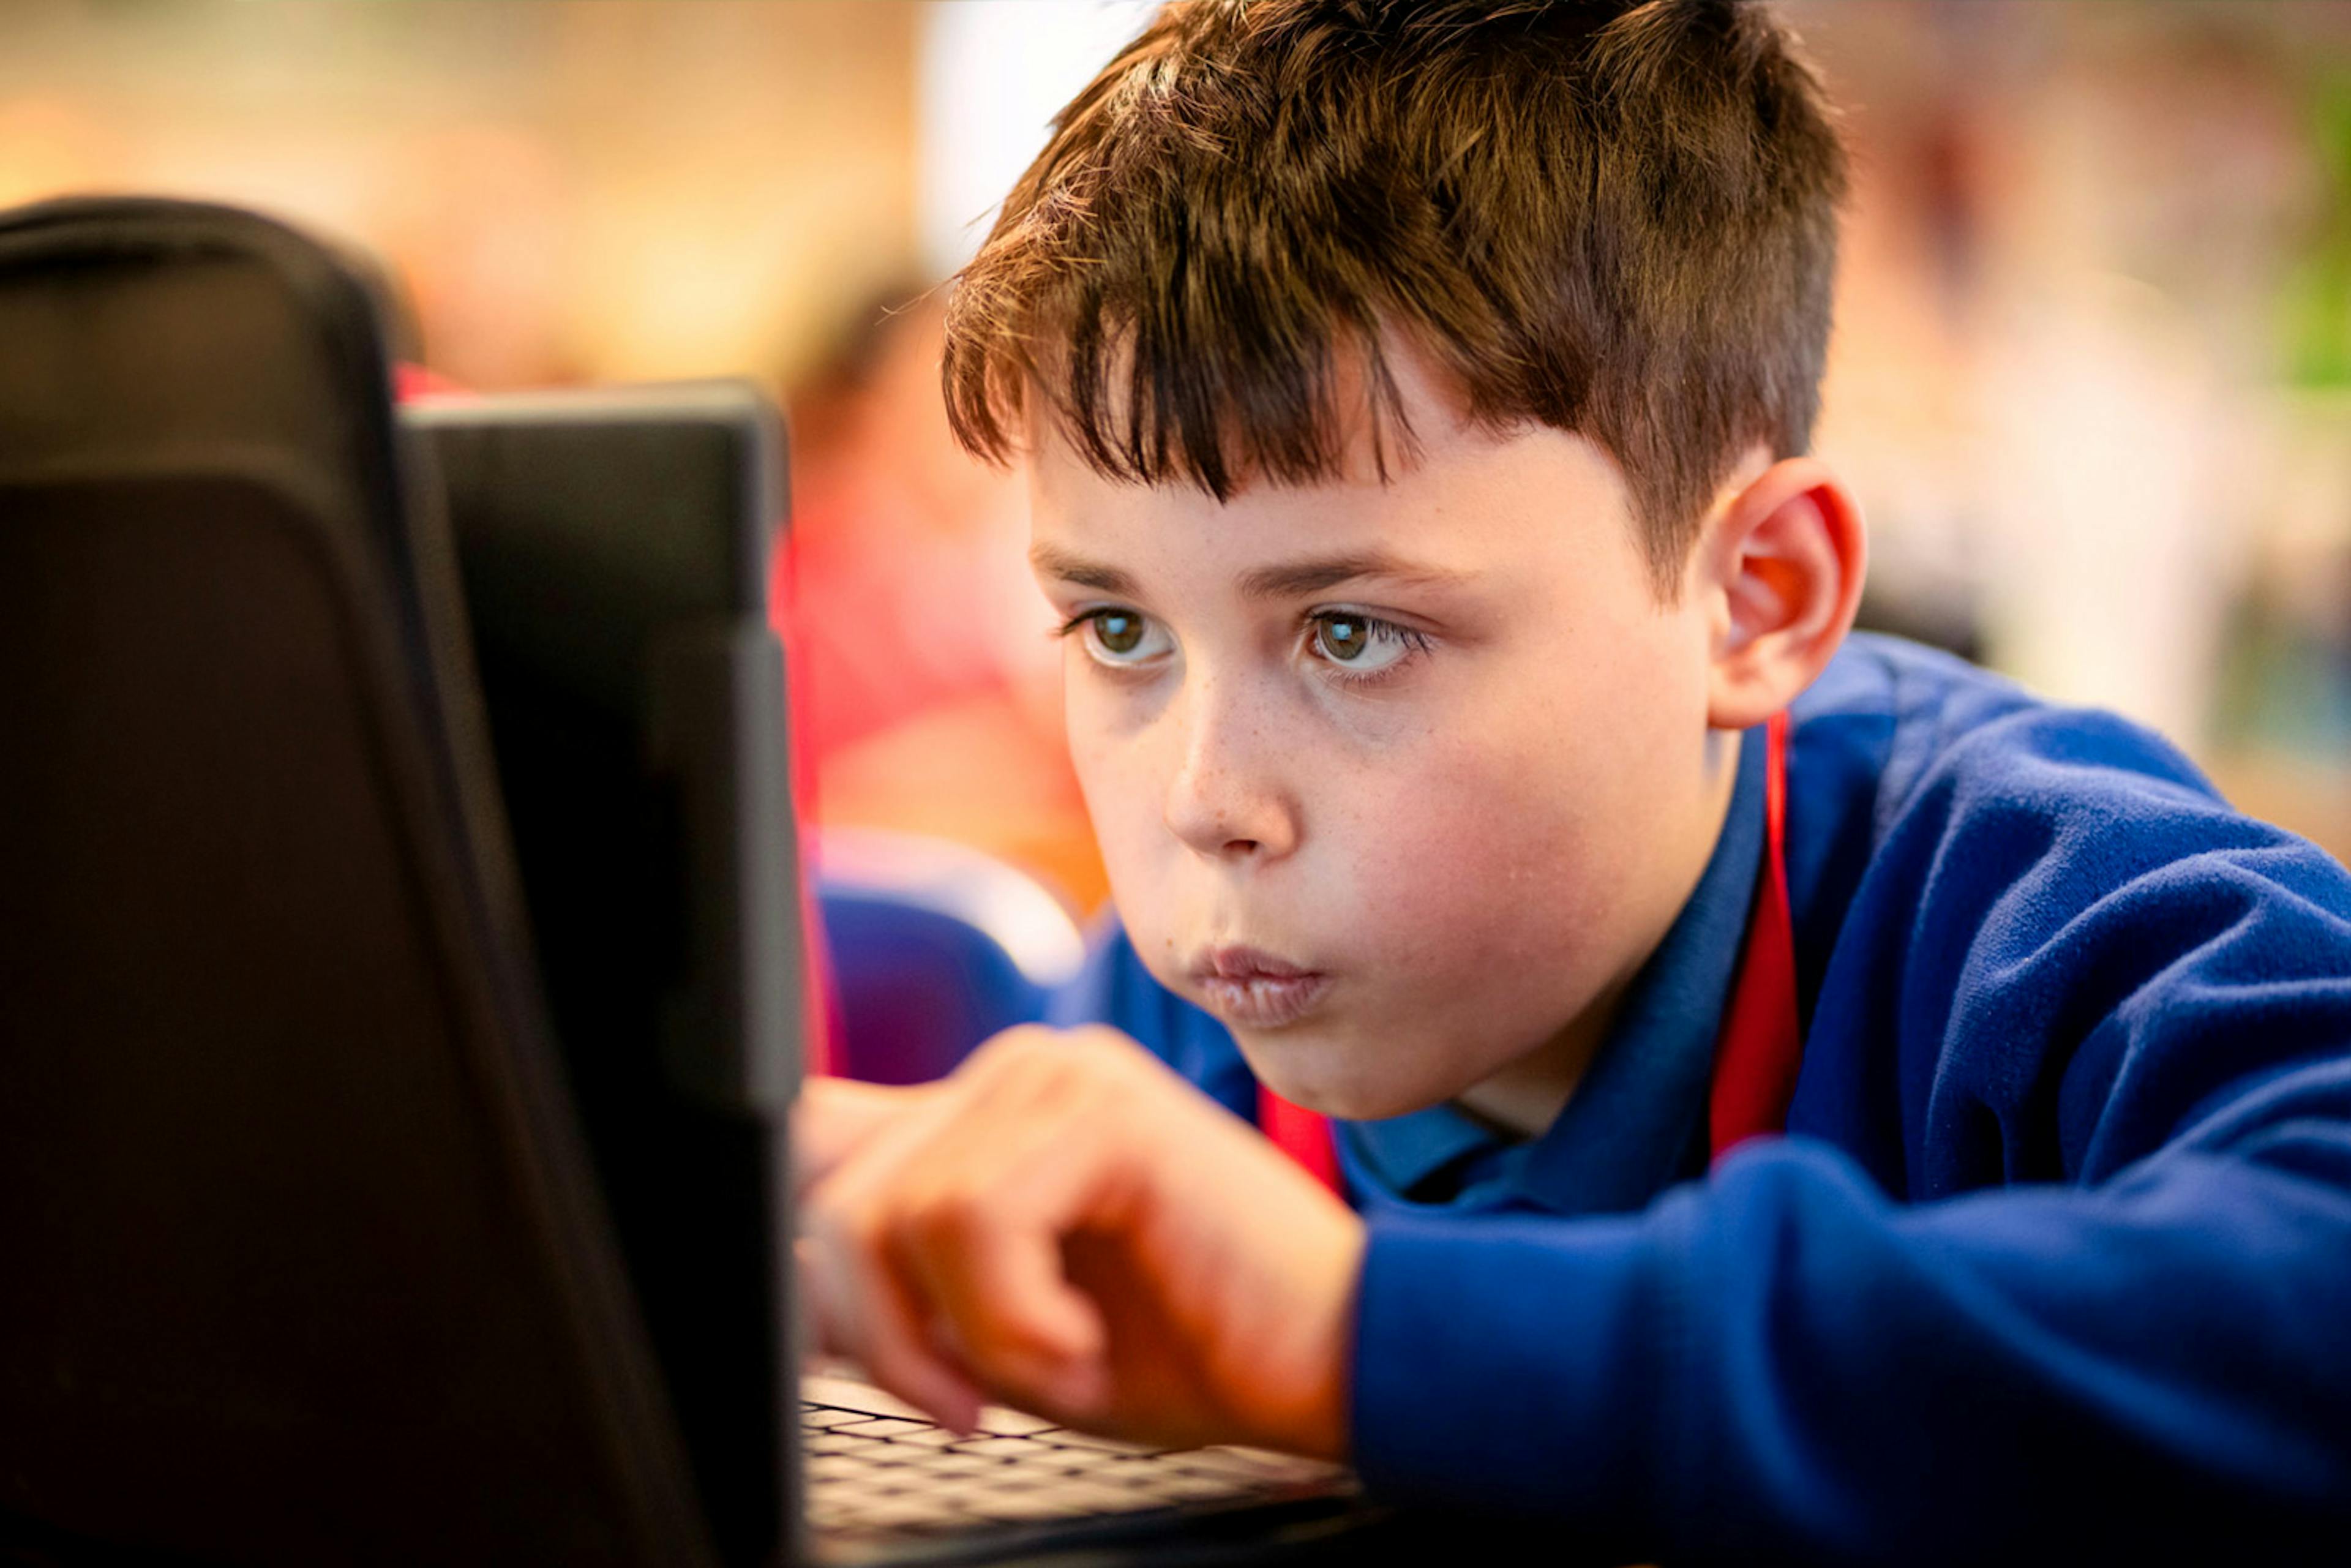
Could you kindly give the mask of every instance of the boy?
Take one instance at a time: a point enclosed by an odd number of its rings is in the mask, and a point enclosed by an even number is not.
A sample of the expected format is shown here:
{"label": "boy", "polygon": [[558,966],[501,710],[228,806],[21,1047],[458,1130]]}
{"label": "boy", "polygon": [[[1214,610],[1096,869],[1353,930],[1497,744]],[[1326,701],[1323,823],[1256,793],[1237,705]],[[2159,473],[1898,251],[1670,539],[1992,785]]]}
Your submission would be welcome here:
{"label": "boy", "polygon": [[[956,292],[945,377],[957,430],[978,453],[1029,457],[1036,570],[1066,622],[1069,736],[1122,918],[1056,1030],[1015,1030],[941,1085],[895,1092],[811,1083],[799,1121],[809,1279],[821,1339],[952,1422],[986,1395],[1115,1433],[1267,1444],[1352,1459],[1376,1493],[1548,1514],[1580,1545],[1637,1555],[1975,1559],[1997,1551],[2323,1552],[2351,1516],[2351,875],[2307,844],[2233,814],[2162,741],[1903,644],[1847,636],[1865,563],[1862,524],[1836,476],[1805,454],[1825,339],[1842,156],[1818,89],[1768,14],[1744,5],[1206,0],[1171,5],[1066,111]],[[1246,1123],[1336,1168],[1336,1197]]]}

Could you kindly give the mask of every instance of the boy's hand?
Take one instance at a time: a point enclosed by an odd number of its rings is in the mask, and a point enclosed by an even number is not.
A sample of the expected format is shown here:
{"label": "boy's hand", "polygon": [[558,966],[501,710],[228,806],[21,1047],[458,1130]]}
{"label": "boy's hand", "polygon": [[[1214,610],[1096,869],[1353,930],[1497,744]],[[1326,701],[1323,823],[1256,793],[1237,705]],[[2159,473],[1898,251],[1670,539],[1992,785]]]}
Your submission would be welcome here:
{"label": "boy's hand", "polygon": [[954,1425],[969,1427],[983,1395],[1069,1424],[1170,1444],[1240,1442],[1343,1458],[1348,1326],[1364,1240],[1357,1217],[1273,1147],[1115,1030],[1020,1028],[997,1037],[941,1083],[898,1091],[819,1078],[805,1084],[795,1120],[803,1276],[822,1349],[859,1360],[877,1383]]}

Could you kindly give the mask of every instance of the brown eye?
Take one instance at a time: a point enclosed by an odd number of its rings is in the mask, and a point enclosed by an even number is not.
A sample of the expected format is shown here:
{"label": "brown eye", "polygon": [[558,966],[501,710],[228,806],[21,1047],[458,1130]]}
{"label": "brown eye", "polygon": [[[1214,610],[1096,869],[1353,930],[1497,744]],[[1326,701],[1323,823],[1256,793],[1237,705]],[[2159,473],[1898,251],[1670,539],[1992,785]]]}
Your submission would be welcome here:
{"label": "brown eye", "polygon": [[1144,622],[1140,616],[1125,612],[1106,612],[1093,617],[1093,632],[1096,639],[1104,651],[1115,655],[1132,654],[1144,641]]}
{"label": "brown eye", "polygon": [[1082,646],[1088,656],[1101,666],[1138,670],[1155,666],[1175,652],[1173,639],[1163,626],[1144,613],[1123,609],[1102,609],[1081,617]]}
{"label": "brown eye", "polygon": [[1338,663],[1351,663],[1359,660],[1371,643],[1370,625],[1365,619],[1342,615],[1329,615],[1317,620],[1315,637],[1318,651],[1325,657]]}
{"label": "brown eye", "polygon": [[1318,612],[1312,615],[1308,651],[1330,668],[1334,677],[1357,680],[1382,674],[1430,646],[1428,638],[1419,632],[1372,615],[1336,610]]}

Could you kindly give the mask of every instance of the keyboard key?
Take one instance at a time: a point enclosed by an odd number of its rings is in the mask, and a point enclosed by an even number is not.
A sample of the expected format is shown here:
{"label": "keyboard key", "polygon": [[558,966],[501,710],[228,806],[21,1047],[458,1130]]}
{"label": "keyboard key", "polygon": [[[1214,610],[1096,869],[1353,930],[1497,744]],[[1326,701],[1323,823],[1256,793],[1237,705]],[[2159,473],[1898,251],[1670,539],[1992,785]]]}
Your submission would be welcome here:
{"label": "keyboard key", "polygon": [[904,1468],[911,1476],[949,1478],[1002,1474],[1012,1469],[1002,1460],[933,1450],[924,1450],[912,1457]]}
{"label": "keyboard key", "polygon": [[802,1429],[823,1429],[845,1424],[868,1421],[875,1418],[872,1414],[861,1411],[841,1409],[810,1404],[804,1406]]}
{"label": "keyboard key", "polygon": [[1028,1436],[1057,1430],[1053,1423],[1004,1407],[984,1406],[976,1423],[980,1432],[994,1436]]}
{"label": "keyboard key", "polygon": [[889,1439],[894,1445],[907,1445],[932,1448],[945,1448],[955,1443],[968,1440],[947,1427],[929,1427],[918,1430],[901,1433]]}
{"label": "keyboard key", "polygon": [[926,1420],[922,1411],[864,1382],[842,1378],[811,1375],[801,1378],[800,1388],[805,1401],[822,1406],[858,1411],[866,1418],[882,1416]]}
{"label": "keyboard key", "polygon": [[1050,1452],[1050,1447],[1025,1437],[990,1437],[960,1442],[952,1446],[947,1451],[977,1455],[1011,1458]]}
{"label": "keyboard key", "polygon": [[1044,1462],[1072,1474],[1090,1476],[1108,1476],[1139,1465],[1143,1462],[1131,1458],[1103,1454],[1093,1450],[1076,1448],[1054,1448],[1048,1450]]}
{"label": "keyboard key", "polygon": [[864,1419],[856,1423],[834,1427],[832,1430],[849,1435],[876,1438],[895,1437],[937,1429],[934,1424],[892,1417]]}

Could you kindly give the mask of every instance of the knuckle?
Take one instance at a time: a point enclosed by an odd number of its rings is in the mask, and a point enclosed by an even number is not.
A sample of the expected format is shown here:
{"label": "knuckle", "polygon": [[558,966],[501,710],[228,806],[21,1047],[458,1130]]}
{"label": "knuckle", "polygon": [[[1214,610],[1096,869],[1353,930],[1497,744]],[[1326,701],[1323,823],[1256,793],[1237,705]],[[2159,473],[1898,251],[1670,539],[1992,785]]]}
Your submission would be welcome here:
{"label": "knuckle", "polygon": [[999,1067],[1008,1062],[1016,1062],[1031,1058],[1043,1045],[1049,1045],[1055,1032],[1040,1025],[1019,1025],[1001,1031],[987,1040],[972,1054],[969,1064],[976,1067]]}
{"label": "knuckle", "polygon": [[1107,1025],[1097,1023],[1083,1025],[1066,1032],[1072,1040],[1082,1043],[1087,1050],[1113,1057],[1124,1057],[1143,1052],[1143,1048],[1123,1031]]}
{"label": "knuckle", "polygon": [[990,1220],[984,1195],[967,1188],[951,1188],[932,1194],[908,1207],[901,1229],[909,1241],[928,1250],[966,1250],[972,1247],[987,1230]]}
{"label": "knuckle", "polygon": [[1077,1057],[1065,1032],[1039,1026],[1025,1026],[1000,1033],[983,1045],[971,1058],[967,1071],[991,1090],[1051,1083],[1069,1074]]}
{"label": "knuckle", "polygon": [[1093,1025],[1073,1032],[1071,1044],[1081,1051],[1086,1061],[1102,1075],[1126,1084],[1139,1082],[1162,1069],[1157,1058],[1124,1032],[1106,1026]]}
{"label": "knuckle", "polygon": [[966,1060],[964,1071],[1029,1070],[1037,1068],[1085,1070],[1156,1065],[1156,1058],[1126,1033],[1107,1025],[1090,1024],[1063,1029],[1034,1024],[1015,1026],[998,1033],[977,1047]]}

